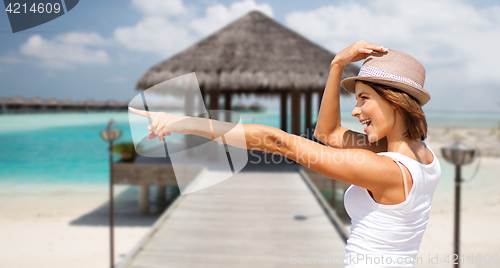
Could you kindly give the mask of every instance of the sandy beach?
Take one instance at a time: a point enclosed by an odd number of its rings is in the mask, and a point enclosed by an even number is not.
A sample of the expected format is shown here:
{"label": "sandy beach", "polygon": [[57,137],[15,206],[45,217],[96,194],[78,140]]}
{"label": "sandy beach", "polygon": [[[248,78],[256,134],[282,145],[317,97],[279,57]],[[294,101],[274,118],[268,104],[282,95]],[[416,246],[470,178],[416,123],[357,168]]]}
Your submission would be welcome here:
{"label": "sandy beach", "polygon": [[[0,267],[109,267],[109,239],[108,188],[104,186],[68,185],[66,186],[56,186],[51,189],[43,187],[39,190],[32,187],[9,194],[3,188],[0,198],[0,240]],[[115,261],[119,262],[147,232],[160,214],[152,204],[152,215],[140,215],[137,210],[137,193],[134,187],[122,186],[115,186]]]}
{"label": "sandy beach", "polygon": [[[107,186],[67,185],[38,187],[18,185],[9,189],[0,189],[0,267],[98,267],[109,267],[108,195]],[[465,143],[477,144],[486,156],[481,159],[479,171],[472,181],[464,183],[462,187],[462,252],[466,257],[489,254],[500,254],[500,234],[496,231],[497,223],[500,218],[500,198],[496,192],[500,184],[497,178],[500,165],[499,139],[491,134],[491,129],[458,128],[451,131],[444,128],[430,128],[427,143],[433,150],[440,157],[440,147],[451,144],[453,135],[463,135]],[[447,254],[453,254],[453,215],[454,193],[453,174],[448,172],[443,174],[434,198],[430,218],[420,251],[423,263],[416,267],[452,267],[444,261]],[[115,259],[118,263],[146,233],[160,215],[160,206],[153,207],[153,214],[146,216],[139,214],[137,206],[137,193],[135,187],[115,186],[116,209],[115,224]],[[471,165],[463,167],[463,178],[468,179],[474,171],[477,161]],[[497,267],[494,265],[472,263],[465,261],[462,267]],[[429,258],[438,256],[438,263],[430,263]],[[449,165],[444,159],[439,158],[442,166]]]}

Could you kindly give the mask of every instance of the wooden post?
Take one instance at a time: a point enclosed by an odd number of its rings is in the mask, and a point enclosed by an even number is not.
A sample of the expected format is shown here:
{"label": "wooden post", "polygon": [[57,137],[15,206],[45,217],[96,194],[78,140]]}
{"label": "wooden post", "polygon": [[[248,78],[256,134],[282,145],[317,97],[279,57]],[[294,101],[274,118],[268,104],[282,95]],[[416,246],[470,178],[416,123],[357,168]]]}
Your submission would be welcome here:
{"label": "wooden post", "polygon": [[[195,101],[196,93],[198,93],[191,90],[187,90],[185,91],[184,108],[183,106],[184,115],[189,116],[193,116],[197,113],[195,105]],[[191,148],[194,144],[194,137],[191,135],[187,135],[183,137],[184,139],[185,148]],[[186,154],[187,156],[191,157],[193,156],[193,152],[191,151],[187,151]],[[164,144],[165,150],[165,154],[167,154],[168,149],[166,148],[166,144]]]}
{"label": "wooden post", "polygon": [[281,130],[288,132],[287,129],[287,97],[288,93],[287,91],[283,91],[279,94],[281,94],[281,120]]}
{"label": "wooden post", "polygon": [[191,90],[187,90],[185,91],[184,108],[184,114],[187,116],[192,116],[196,113],[195,108],[195,99],[196,93]]}
{"label": "wooden post", "polygon": [[166,199],[166,187],[164,186],[157,186],[157,198],[162,201],[165,201]]}
{"label": "wooden post", "polygon": [[331,200],[331,204],[332,208],[338,211],[337,204],[336,199],[337,201],[336,184],[335,180],[332,179],[331,182],[331,189],[332,193]]}
{"label": "wooden post", "polygon": [[321,105],[324,92],[325,91],[319,91],[318,94],[318,105],[317,110],[318,108],[318,114],[321,106]]}
{"label": "wooden post", "polygon": [[297,89],[296,89],[292,91],[292,98],[291,109],[292,117],[291,128],[291,133],[296,135],[300,135],[301,133],[301,120],[300,116],[301,110],[301,90]]}
{"label": "wooden post", "polygon": [[321,106],[323,96],[324,92],[323,90],[317,92],[318,94],[317,96],[318,100],[317,98],[318,103],[317,110],[317,115],[315,119],[316,123],[317,124],[319,113]]}
{"label": "wooden post", "polygon": [[210,118],[217,120],[219,119],[218,112],[215,111],[219,109],[218,103],[219,99],[219,93],[217,89],[212,89],[214,90],[210,91],[210,97],[209,110],[213,110],[214,111],[210,111]]}
{"label": "wooden post", "polygon": [[305,137],[309,138],[313,138],[309,136],[311,126],[312,114],[312,93],[310,90],[306,90],[308,91],[305,91],[305,129],[304,133],[308,136]]}
{"label": "wooden post", "polygon": [[[219,111],[218,113],[219,105],[219,93],[218,89],[212,89],[212,91],[210,91],[210,95],[209,114],[209,118],[216,120],[219,120]],[[208,160],[219,161],[219,156],[217,153],[213,153],[215,154],[208,156],[210,155],[206,154]],[[209,148],[208,150],[212,151],[216,151],[217,149],[217,145],[215,142],[211,142],[213,143],[209,144]]]}
{"label": "wooden post", "polygon": [[141,213],[144,214],[149,214],[149,185],[138,185],[139,193],[138,191],[139,199],[139,208]]}
{"label": "wooden post", "polygon": [[231,113],[228,111],[231,111],[231,102],[232,92],[226,92],[224,93],[225,101],[224,105],[225,105],[224,109],[226,110],[225,112],[225,116],[224,120],[227,122],[231,122]]}
{"label": "wooden post", "polygon": [[199,109],[198,113],[201,114],[205,113],[205,110],[208,108],[206,104],[206,95],[207,95],[205,90],[203,87],[201,88],[200,89],[203,103],[199,105],[198,106]]}

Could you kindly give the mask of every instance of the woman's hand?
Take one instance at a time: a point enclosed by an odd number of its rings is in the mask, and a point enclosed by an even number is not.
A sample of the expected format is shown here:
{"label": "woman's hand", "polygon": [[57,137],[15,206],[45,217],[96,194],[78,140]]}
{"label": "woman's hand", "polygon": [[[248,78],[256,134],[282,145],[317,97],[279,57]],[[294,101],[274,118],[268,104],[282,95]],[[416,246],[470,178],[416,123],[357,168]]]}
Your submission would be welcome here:
{"label": "woman's hand", "polygon": [[[136,109],[129,107],[130,111],[135,114],[153,119],[153,122],[148,126],[148,130],[152,132],[147,136],[148,140],[158,137],[160,141],[164,142],[164,136],[170,136],[171,132],[181,134],[190,134],[190,124],[187,124],[189,120],[185,120],[191,118],[187,116],[172,115],[168,113],[162,112],[150,112]],[[185,122],[180,123],[182,120]],[[177,122],[179,123],[173,124]]]}
{"label": "woman's hand", "polygon": [[336,55],[331,64],[332,66],[336,64],[342,67],[346,66],[349,62],[356,62],[360,60],[366,59],[371,52],[376,51],[385,52],[388,50],[381,46],[376,45],[363,40],[361,40],[356,42],[352,45],[346,48]]}

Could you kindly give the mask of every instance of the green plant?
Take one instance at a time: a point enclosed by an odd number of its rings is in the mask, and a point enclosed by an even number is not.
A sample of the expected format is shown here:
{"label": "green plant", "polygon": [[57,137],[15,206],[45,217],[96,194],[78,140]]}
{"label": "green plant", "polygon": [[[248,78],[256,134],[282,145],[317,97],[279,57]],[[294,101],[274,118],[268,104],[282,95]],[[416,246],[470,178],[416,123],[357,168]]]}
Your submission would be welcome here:
{"label": "green plant", "polygon": [[138,151],[142,150],[141,149],[139,145],[136,152],[134,143],[130,141],[126,141],[128,142],[121,142],[114,145],[114,153],[120,153],[121,155],[122,160],[127,161],[132,161],[137,155],[137,151]]}

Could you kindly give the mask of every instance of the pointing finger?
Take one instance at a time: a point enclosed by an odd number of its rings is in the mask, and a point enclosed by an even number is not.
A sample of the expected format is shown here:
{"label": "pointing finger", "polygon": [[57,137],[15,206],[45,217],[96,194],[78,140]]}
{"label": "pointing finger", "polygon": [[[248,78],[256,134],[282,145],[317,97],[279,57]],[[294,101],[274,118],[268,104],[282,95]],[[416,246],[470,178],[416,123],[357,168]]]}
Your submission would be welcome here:
{"label": "pointing finger", "polygon": [[129,109],[132,113],[146,117],[151,118],[152,118],[151,116],[151,112],[140,110],[130,107],[129,108]]}

